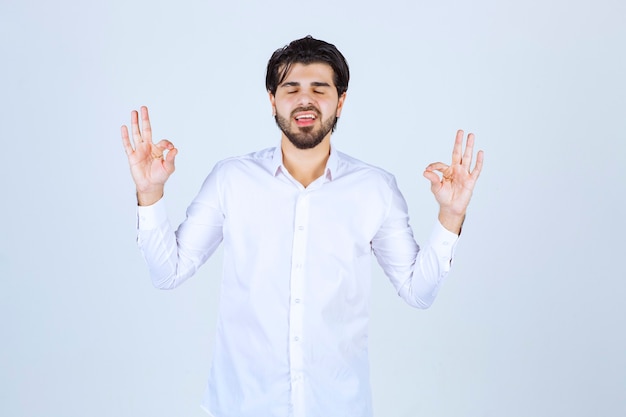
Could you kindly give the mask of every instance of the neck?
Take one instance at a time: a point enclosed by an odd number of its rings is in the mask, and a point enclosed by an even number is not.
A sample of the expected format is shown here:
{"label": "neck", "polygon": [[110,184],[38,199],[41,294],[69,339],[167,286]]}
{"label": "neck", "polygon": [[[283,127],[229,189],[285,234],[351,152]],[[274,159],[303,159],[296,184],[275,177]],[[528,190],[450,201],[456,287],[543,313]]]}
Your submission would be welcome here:
{"label": "neck", "polygon": [[325,167],[330,154],[330,133],[320,144],[313,148],[309,149],[298,149],[283,135],[281,141],[281,146],[283,157],[283,164],[292,176],[306,188],[310,184],[324,173]]}

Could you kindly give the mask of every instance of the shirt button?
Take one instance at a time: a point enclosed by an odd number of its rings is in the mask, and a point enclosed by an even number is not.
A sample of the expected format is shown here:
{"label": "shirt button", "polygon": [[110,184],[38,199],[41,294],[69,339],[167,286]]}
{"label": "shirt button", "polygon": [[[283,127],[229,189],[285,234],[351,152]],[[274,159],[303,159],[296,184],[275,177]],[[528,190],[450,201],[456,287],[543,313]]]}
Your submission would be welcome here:
{"label": "shirt button", "polygon": [[298,336],[295,336],[294,339],[294,341],[298,342],[300,339]]}
{"label": "shirt button", "polygon": [[298,226],[298,230],[302,231],[303,229],[304,231],[304,226],[300,225],[302,226]]}
{"label": "shirt button", "polygon": [[300,304],[301,300],[298,298],[297,298],[294,300],[296,304]]}

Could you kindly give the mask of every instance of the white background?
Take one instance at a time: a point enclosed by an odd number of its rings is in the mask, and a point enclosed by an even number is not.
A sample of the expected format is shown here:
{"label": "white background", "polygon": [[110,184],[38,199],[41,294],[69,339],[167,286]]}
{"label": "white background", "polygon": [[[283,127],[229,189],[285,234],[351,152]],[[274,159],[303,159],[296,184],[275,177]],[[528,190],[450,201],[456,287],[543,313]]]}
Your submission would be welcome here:
{"label": "white background", "polygon": [[112,0],[99,2],[71,0],[0,0],[0,137],[2,148],[0,184],[0,416],[203,417],[199,404],[209,369],[216,319],[221,262],[219,252],[185,285],[172,292],[153,290],[135,242],[135,197],[119,134],[132,109],[148,104],[157,138],[169,138],[180,148],[176,172],[167,187],[167,206],[173,222],[178,223],[210,168],[220,159],[275,145],[279,138],[264,88],[264,68],[273,50],[307,34],[335,43],[347,58],[353,73],[345,109],[333,140],[338,149],[394,172],[408,202],[417,239],[424,242],[436,218],[436,206],[421,170],[432,161],[448,162],[456,128],[472,131],[485,154],[485,167],[472,203],[452,273],[431,310],[415,311],[403,303],[377,267],[374,272],[370,346],[375,414],[380,417],[447,416],[626,416],[625,198],[626,162],[626,3],[621,0],[427,1],[343,2],[333,1],[301,2],[270,0],[257,2]]}

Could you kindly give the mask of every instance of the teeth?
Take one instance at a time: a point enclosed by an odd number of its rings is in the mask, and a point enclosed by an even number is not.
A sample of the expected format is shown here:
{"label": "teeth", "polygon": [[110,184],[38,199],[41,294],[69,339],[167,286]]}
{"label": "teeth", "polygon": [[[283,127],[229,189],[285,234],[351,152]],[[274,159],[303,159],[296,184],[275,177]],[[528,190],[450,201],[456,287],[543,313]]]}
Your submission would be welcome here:
{"label": "teeth", "polygon": [[313,115],[300,115],[302,116],[298,116],[297,115],[296,120],[305,119],[315,119],[315,116]]}

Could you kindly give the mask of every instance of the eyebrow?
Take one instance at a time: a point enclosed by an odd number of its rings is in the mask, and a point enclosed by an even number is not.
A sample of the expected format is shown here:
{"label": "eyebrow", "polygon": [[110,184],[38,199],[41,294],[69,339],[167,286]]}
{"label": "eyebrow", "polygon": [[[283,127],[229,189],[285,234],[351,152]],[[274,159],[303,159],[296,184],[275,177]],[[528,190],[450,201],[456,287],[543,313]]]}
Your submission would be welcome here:
{"label": "eyebrow", "polygon": [[[282,84],[281,83],[281,87],[299,87],[300,83],[298,82],[293,81],[289,82],[286,82]],[[310,85],[314,87],[331,87],[329,83],[323,82],[312,82]]]}

